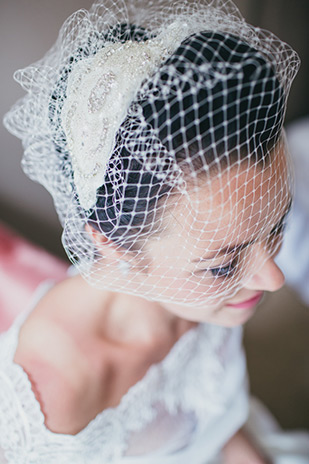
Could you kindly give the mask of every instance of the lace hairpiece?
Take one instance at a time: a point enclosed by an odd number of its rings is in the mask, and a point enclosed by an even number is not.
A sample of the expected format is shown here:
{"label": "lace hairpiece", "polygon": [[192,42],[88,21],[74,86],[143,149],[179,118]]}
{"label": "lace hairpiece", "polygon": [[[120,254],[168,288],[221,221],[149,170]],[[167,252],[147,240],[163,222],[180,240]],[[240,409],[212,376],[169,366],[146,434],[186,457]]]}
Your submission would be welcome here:
{"label": "lace hairpiece", "polygon": [[67,97],[62,110],[61,118],[71,156],[75,184],[81,206],[85,209],[89,209],[95,206],[97,189],[101,186],[106,173],[108,163],[113,151],[117,131],[126,117],[129,108],[143,81],[151,76],[158,67],[190,32],[188,25],[176,20],[156,37],[144,42],[130,41],[107,44],[93,56],[78,62],[69,76],[67,90]]}
{"label": "lace hairpiece", "polygon": [[61,28],[57,42],[40,61],[15,73],[15,78],[28,93],[5,117],[5,126],[23,141],[25,151],[22,163],[26,174],[49,189],[64,228],[63,243],[69,258],[90,283],[98,287],[140,295],[150,299],[191,305],[220,304],[235,294],[279,248],[285,219],[291,199],[291,175],[288,155],[282,128],[289,89],[299,65],[298,56],[289,46],[270,33],[248,25],[230,0],[175,1],[167,3],[163,0],[146,3],[142,0],[103,0],[95,2],[89,11],[81,10],[72,15]]}

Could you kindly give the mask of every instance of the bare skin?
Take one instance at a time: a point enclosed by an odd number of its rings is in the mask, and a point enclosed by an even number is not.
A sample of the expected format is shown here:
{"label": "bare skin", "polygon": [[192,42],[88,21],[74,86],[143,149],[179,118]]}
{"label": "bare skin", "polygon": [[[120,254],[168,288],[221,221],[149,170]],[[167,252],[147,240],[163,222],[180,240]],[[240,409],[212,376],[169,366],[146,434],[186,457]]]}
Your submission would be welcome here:
{"label": "bare skin", "polygon": [[240,429],[228,442],[223,449],[223,458],[224,464],[271,464],[271,462],[267,456],[261,451],[247,434],[244,429]]}

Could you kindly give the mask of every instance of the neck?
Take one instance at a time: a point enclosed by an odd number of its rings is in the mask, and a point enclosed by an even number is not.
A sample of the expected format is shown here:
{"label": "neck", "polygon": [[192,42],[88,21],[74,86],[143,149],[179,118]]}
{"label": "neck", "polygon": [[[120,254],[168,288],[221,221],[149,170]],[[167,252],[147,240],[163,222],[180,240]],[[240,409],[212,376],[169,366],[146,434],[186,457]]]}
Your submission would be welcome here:
{"label": "neck", "polygon": [[177,339],[185,332],[196,324],[181,318],[171,313],[167,310],[160,303],[147,300],[141,297],[97,289],[87,284],[81,276],[74,276],[74,283],[87,302],[87,310],[91,311],[90,317],[93,319],[93,327],[98,335],[121,343],[147,344],[151,345],[159,340],[163,340],[172,337]]}

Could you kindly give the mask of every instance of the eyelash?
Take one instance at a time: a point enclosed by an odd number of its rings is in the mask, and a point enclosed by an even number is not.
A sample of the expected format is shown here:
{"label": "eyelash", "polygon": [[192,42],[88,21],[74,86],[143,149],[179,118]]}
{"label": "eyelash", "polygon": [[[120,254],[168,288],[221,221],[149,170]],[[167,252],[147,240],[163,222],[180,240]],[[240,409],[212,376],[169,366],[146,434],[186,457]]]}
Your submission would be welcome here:
{"label": "eyelash", "polygon": [[275,235],[279,235],[283,234],[285,230],[287,225],[286,218],[283,218],[272,230],[270,234],[271,237]]}
{"label": "eyelash", "polygon": [[213,268],[209,269],[209,270],[215,278],[225,277],[229,277],[229,278],[233,276],[235,272],[237,265],[237,260],[235,257],[235,259],[231,261],[231,262],[224,266],[221,266],[217,268]]}

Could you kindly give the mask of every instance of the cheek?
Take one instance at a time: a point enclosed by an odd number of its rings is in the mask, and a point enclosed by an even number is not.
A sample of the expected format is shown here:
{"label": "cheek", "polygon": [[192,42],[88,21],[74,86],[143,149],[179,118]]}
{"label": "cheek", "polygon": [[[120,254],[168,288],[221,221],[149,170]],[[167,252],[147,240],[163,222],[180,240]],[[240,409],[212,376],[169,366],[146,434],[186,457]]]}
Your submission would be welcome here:
{"label": "cheek", "polygon": [[150,262],[147,276],[145,273],[139,274],[141,289],[146,287],[151,289],[148,295],[151,299],[164,302],[168,300],[177,304],[194,305],[197,307],[211,306],[216,307],[229,298],[239,289],[240,283],[240,276],[236,278],[214,278],[210,271],[195,273],[189,272],[196,266],[190,262],[193,254],[188,240],[180,243],[175,240],[168,240],[168,245],[162,240],[150,242],[146,253]]}
{"label": "cheek", "polygon": [[[226,283],[216,281],[213,277],[203,278],[188,275],[187,273],[175,273],[173,276],[172,269],[170,275],[165,275],[160,278],[160,284],[157,288],[157,293],[160,294],[160,299],[168,298],[173,300],[198,307],[211,307],[216,308],[224,300],[228,298],[231,292]],[[156,288],[156,284],[154,281],[154,288]]]}

